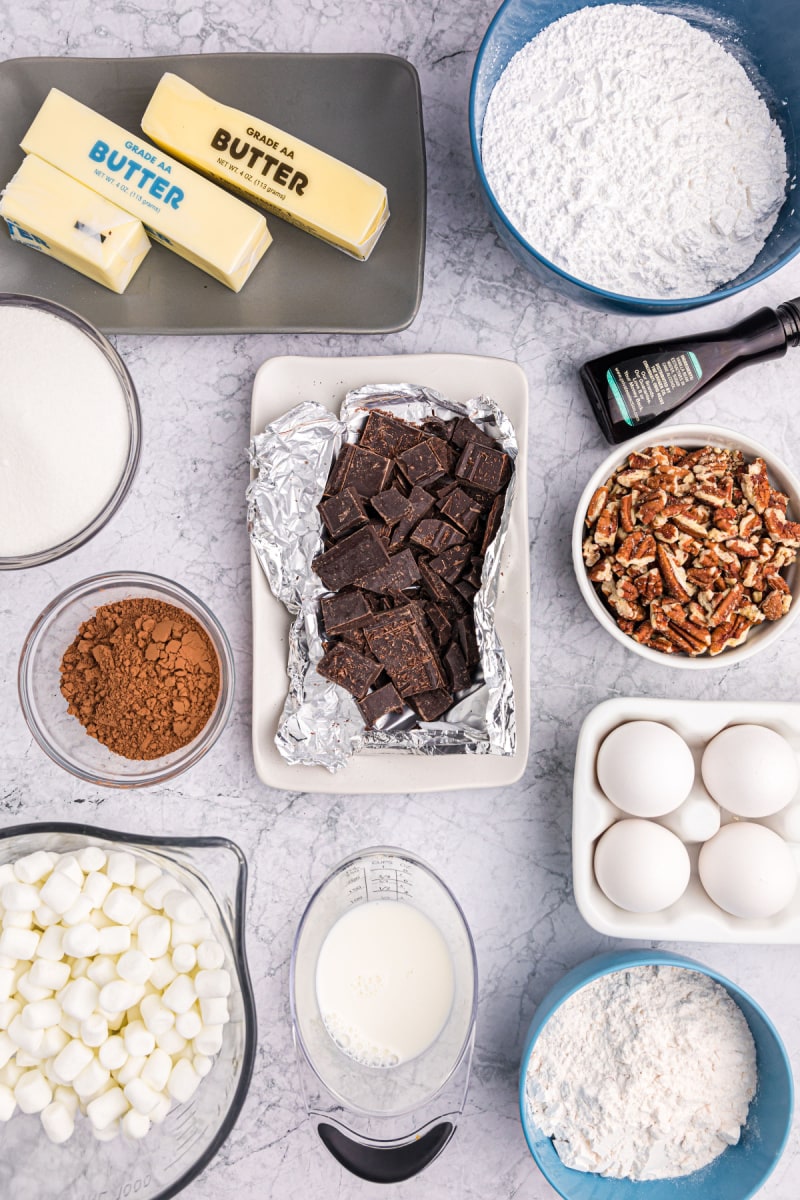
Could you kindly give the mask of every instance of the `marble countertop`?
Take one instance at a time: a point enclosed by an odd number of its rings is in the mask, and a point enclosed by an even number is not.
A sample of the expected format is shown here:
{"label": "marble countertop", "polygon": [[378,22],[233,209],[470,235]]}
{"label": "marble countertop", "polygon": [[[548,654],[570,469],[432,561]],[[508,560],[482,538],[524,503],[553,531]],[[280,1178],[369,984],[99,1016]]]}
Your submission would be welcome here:
{"label": "marble countertop", "polygon": [[[577,383],[576,367],[593,353],[656,336],[728,324],[739,315],[800,293],[800,260],[747,294],[700,312],[657,319],[599,315],[534,284],[498,243],[479,200],[470,161],[466,117],[470,72],[493,2],[358,0],[328,3],[159,0],[0,2],[0,58],[54,54],[118,56],[231,51],[386,51],[408,57],[420,74],[425,111],[429,177],[428,249],[422,307],[410,329],[389,337],[319,336],[116,337],[141,396],[145,431],[142,463],[128,500],[114,520],[95,540],[62,561],[2,578],[0,600],[0,819],[4,825],[35,819],[81,820],[130,831],[225,834],[240,842],[251,864],[248,943],[260,1028],[256,1070],[248,1100],[232,1136],[212,1165],[184,1194],[192,1200],[222,1200],[226,1196],[357,1200],[379,1191],[342,1172],[311,1137],[299,1093],[289,1029],[288,968],[294,930],[311,889],[341,857],[365,845],[390,841],[422,854],[442,874],[462,903],[476,940],[481,980],[477,1042],[469,1101],[454,1142],[426,1173],[394,1191],[401,1200],[542,1200],[555,1195],[534,1166],[521,1135],[516,1108],[517,1067],[526,1029],[540,997],[569,966],[614,944],[589,929],[576,911],[569,879],[572,764],[580,722],[596,703],[613,695],[652,695],[679,698],[794,699],[800,667],[798,634],[741,666],[694,674],[645,663],[602,632],[580,598],[570,565],[570,527],[579,492],[607,449]],[[515,359],[527,374],[531,396],[529,497],[532,586],[533,744],[525,777],[513,788],[423,795],[337,797],[272,791],[255,776],[250,745],[251,645],[248,542],[243,518],[250,389],[260,362],[277,354],[340,355],[429,351],[481,353]],[[81,784],[54,766],[34,744],[17,706],[16,667],[23,639],[36,614],[64,587],[105,569],[143,569],[181,580],[211,605],[229,632],[238,673],[234,715],[215,748],[193,771],[161,788],[113,793]],[[800,352],[742,374],[694,404],[690,419],[742,428],[796,467],[800,464]],[[800,1012],[795,1001],[800,947],[670,944],[733,977],[771,1014],[800,1069]],[[798,1129],[763,1193],[764,1200],[794,1200],[800,1164]]]}

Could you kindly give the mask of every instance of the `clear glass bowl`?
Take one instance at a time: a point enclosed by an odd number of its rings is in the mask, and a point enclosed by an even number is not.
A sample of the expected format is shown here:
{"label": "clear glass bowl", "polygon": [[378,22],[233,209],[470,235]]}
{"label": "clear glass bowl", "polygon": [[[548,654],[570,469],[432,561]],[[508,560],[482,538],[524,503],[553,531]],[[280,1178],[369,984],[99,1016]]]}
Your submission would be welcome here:
{"label": "clear glass bowl", "polygon": [[127,457],[117,486],[106,503],[89,524],[66,540],[45,550],[26,555],[0,557],[0,570],[20,569],[39,565],[64,556],[85,543],[101,530],[118,510],[129,490],[139,461],[141,442],[141,414],[134,383],[123,361],[113,346],[97,329],[72,310],[44,298],[12,293],[0,293],[0,306],[24,307],[33,308],[70,323],[89,338],[104,355],[119,382],[128,415],[130,435]]}
{"label": "clear glass bowl", "polygon": [[78,1117],[73,1137],[63,1145],[53,1145],[44,1133],[38,1117],[17,1114],[0,1128],[0,1195],[18,1200],[165,1200],[179,1193],[207,1167],[233,1129],[244,1102],[253,1072],[257,1033],[256,1014],[245,949],[246,860],[238,846],[224,838],[163,838],[131,835],[77,824],[44,823],[11,827],[0,832],[0,864],[41,849],[67,854],[95,844],[103,848],[123,846],[176,876],[201,905],[225,951],[226,964],[233,981],[229,1004],[231,1020],[224,1028],[223,1045],[210,1072],[189,1102],[175,1108],[161,1125],[153,1127],[144,1140],[133,1142],[121,1136],[102,1144],[94,1138],[87,1119]]}
{"label": "clear glass bowl", "polygon": [[[160,577],[144,573],[122,572],[95,576],[78,583],[55,598],[37,618],[24,643],[19,664],[18,685],[20,701],[27,724],[39,745],[58,765],[87,782],[103,786],[133,788],[161,783],[178,775],[201,759],[216,742],[230,715],[234,690],[234,660],[225,631],[207,606],[186,588]],[[220,689],[216,705],[206,725],[192,741],[167,756],[148,760],[125,759],[89,735],[76,717],[70,715],[60,689],[60,664],[64,653],[74,639],[82,622],[91,617],[99,606],[136,597],[151,597],[183,609],[196,619],[208,635],[217,653],[220,675]]]}

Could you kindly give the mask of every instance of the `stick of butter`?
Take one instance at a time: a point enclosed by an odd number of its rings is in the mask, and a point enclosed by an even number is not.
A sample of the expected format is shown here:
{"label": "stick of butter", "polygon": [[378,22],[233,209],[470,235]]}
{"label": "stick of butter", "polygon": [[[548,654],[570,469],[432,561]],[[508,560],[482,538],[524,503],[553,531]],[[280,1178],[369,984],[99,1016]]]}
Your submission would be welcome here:
{"label": "stick of butter", "polygon": [[28,155],[0,196],[0,214],[6,221],[12,239],[59,261],[117,293],[123,292],[151,247],[142,223],[138,219],[36,156]]}
{"label": "stick of butter", "polygon": [[57,89],[52,88],[21,143],[23,151],[37,155],[141,220],[150,236],[238,293],[272,241],[264,217],[151,145],[142,144],[124,129]]}
{"label": "stick of butter", "polygon": [[389,216],[386,187],[326,153],[258,119],[217,102],[173,73],[163,75],[142,119],[142,130],[159,146],[245,198],[360,260],[368,259]]}

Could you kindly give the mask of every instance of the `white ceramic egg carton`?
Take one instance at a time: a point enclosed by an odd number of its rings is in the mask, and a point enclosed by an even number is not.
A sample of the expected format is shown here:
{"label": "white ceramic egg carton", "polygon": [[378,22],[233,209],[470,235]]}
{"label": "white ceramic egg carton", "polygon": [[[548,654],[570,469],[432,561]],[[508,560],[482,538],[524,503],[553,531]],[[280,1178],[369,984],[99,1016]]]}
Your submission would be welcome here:
{"label": "white ceramic egg carton", "polygon": [[[693,815],[698,816],[712,801],[701,780],[700,763],[705,745],[726,726],[748,723],[766,726],[786,738],[800,761],[800,704],[774,702],[688,701],[631,697],[611,699],[596,706],[584,720],[578,740],[574,775],[572,844],[574,896],[580,913],[592,928],[610,936],[646,940],[800,944],[800,886],[790,904],[773,918],[741,919],[726,913],[711,900],[698,879],[697,862],[701,844],[683,836],[691,860],[691,882],[679,901],[658,913],[639,914],[626,911],[613,904],[601,890],[594,875],[593,860],[596,841],[611,824],[629,816],[609,801],[599,786],[596,771],[596,757],[603,739],[617,726],[633,720],[655,720],[672,728],[689,744],[695,761],[695,782],[684,804],[674,812],[653,820],[677,832],[682,822],[691,828]],[[783,836],[791,850],[800,874],[800,791],[782,812],[758,821]],[[721,824],[736,819],[722,809]]]}

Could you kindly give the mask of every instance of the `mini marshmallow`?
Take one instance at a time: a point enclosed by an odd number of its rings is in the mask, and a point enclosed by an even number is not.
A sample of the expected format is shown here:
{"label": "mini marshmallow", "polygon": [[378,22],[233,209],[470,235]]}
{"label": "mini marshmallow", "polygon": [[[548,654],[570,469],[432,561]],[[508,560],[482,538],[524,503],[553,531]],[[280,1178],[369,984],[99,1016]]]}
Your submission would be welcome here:
{"label": "mini marshmallow", "polygon": [[205,914],[196,899],[187,892],[181,890],[173,889],[166,894],[163,901],[163,908],[167,916],[176,922],[189,925],[201,920]]}
{"label": "mini marshmallow", "polygon": [[170,1075],[167,1086],[168,1095],[180,1104],[188,1101],[195,1092],[201,1081],[191,1062],[185,1059],[181,1059],[176,1064]]}
{"label": "mini marshmallow", "polygon": [[80,887],[82,887],[84,879],[84,874],[80,867],[77,858],[72,853],[59,856],[53,867],[53,873],[63,873]]}
{"label": "mini marshmallow", "polygon": [[158,1047],[173,1056],[180,1054],[182,1050],[186,1047],[187,1041],[179,1034],[175,1028],[173,1028],[157,1036],[156,1041]]}
{"label": "mini marshmallow", "polygon": [[87,976],[89,968],[95,959],[87,958],[73,959],[71,967],[71,978],[77,978]]}
{"label": "mini marshmallow", "polygon": [[17,881],[5,884],[0,892],[0,900],[7,911],[18,911],[31,913],[38,907],[41,902],[39,889],[31,885]]}
{"label": "mini marshmallow", "polygon": [[186,975],[178,975],[164,992],[162,998],[164,1005],[177,1014],[183,1013],[189,1010],[193,1005],[197,995],[195,985],[190,977]]}
{"label": "mini marshmallow", "polygon": [[16,980],[15,972],[13,968],[0,968],[0,1001],[4,1002],[10,999],[14,991]]}
{"label": "mini marshmallow", "polygon": [[171,891],[177,889],[176,881],[165,874],[162,874],[157,878],[144,890],[144,902],[152,908],[158,910],[162,909],[165,896]]}
{"label": "mini marshmallow", "polygon": [[59,1023],[59,1027],[68,1034],[69,1038],[80,1038],[80,1021],[62,1012],[62,1016]]}
{"label": "mini marshmallow", "polygon": [[80,1100],[87,1102],[99,1094],[110,1081],[110,1072],[102,1066],[97,1058],[94,1057],[72,1082],[73,1087]]}
{"label": "mini marshmallow", "polygon": [[211,970],[220,968],[224,965],[225,957],[223,948],[217,941],[211,940],[203,940],[197,947],[197,960],[198,966],[202,969]]}
{"label": "mini marshmallow", "polygon": [[174,968],[178,973],[189,973],[194,970],[197,964],[197,955],[195,947],[189,943],[182,943],[176,947],[171,956],[171,961]]}
{"label": "mini marshmallow", "polygon": [[193,923],[189,924],[173,922],[172,928],[171,943],[173,947],[185,942],[196,946],[202,941],[208,939],[212,936],[212,929],[210,921],[205,917]]}
{"label": "mini marshmallow", "polygon": [[16,1102],[13,1090],[5,1085],[0,1084],[0,1122],[6,1122],[11,1118],[16,1110]]}
{"label": "mini marshmallow", "polygon": [[99,932],[91,923],[84,921],[66,930],[63,939],[63,946],[66,956],[79,958],[92,957],[98,953],[99,947]]}
{"label": "mini marshmallow", "polygon": [[107,875],[92,871],[87,877],[84,883],[82,894],[88,898],[96,908],[101,908],[113,885]]}
{"label": "mini marshmallow", "polygon": [[128,888],[118,887],[113,887],[103,903],[102,909],[106,916],[117,924],[130,925],[140,911],[142,906],[140,901],[136,898]]}
{"label": "mini marshmallow", "polygon": [[151,1123],[150,1118],[132,1108],[123,1117],[121,1123],[122,1134],[132,1140],[140,1140],[146,1137],[151,1127]]}
{"label": "mini marshmallow", "polygon": [[203,1024],[207,1026],[225,1025],[230,1019],[227,1000],[221,997],[213,998],[200,998],[200,1009]]}
{"label": "mini marshmallow", "polygon": [[[78,898],[81,890],[81,883],[76,881],[68,875],[64,870],[52,872],[42,887],[40,892],[41,902],[45,904],[55,912],[61,914],[66,913]],[[81,882],[83,878],[81,873]]]}
{"label": "mini marshmallow", "polygon": [[64,957],[63,944],[64,931],[57,924],[45,929],[41,937],[36,950],[36,957],[52,961],[59,961]]}
{"label": "mini marshmallow", "polygon": [[162,874],[161,870],[156,864],[137,857],[135,871],[135,887],[145,893],[150,886],[157,880],[161,878]]}
{"label": "mini marshmallow", "polygon": [[139,950],[129,950],[120,957],[117,963],[117,972],[120,978],[136,984],[145,984],[150,978],[153,968],[153,962]]}
{"label": "mini marshmallow", "polygon": [[130,1081],[124,1088],[124,1094],[127,1101],[135,1110],[143,1115],[147,1115],[155,1108],[160,1095],[150,1087],[140,1076]]}
{"label": "mini marshmallow", "polygon": [[200,970],[195,977],[195,987],[198,997],[208,999],[227,996],[231,993],[231,977],[229,972],[223,968],[214,970]]}
{"label": "mini marshmallow", "polygon": [[136,935],[138,949],[152,959],[158,959],[166,955],[170,945],[171,927],[169,920],[164,917],[157,915],[153,916],[146,916],[138,926]]}
{"label": "mini marshmallow", "polygon": [[103,913],[101,909],[95,908],[91,910],[88,919],[98,931],[105,928],[109,927],[113,924],[107,916]]}
{"label": "mini marshmallow", "polygon": [[42,1029],[30,1029],[23,1021],[20,1013],[11,1021],[7,1032],[18,1048],[29,1054],[37,1054],[43,1040],[44,1034]]}
{"label": "mini marshmallow", "polygon": [[53,999],[43,999],[28,1004],[22,1009],[21,1020],[26,1027],[32,1030],[44,1030],[57,1025],[61,1015],[62,1009],[58,1002]]}
{"label": "mini marshmallow", "polygon": [[133,984],[123,980],[114,980],[103,987],[100,992],[99,1002],[102,1009],[111,1014],[124,1012],[138,1003],[144,994],[143,989],[140,985]]}
{"label": "mini marshmallow", "polygon": [[4,929],[0,937],[0,954],[4,955],[17,960],[24,960],[28,961],[34,958],[41,936],[38,932],[33,930],[9,927]]}
{"label": "mini marshmallow", "polygon": [[175,1014],[163,1005],[160,994],[154,993],[143,998],[140,1004],[141,1018],[147,1029],[156,1037],[172,1028],[176,1021]]}
{"label": "mini marshmallow", "polygon": [[55,1087],[53,1095],[54,1101],[64,1105],[74,1118],[78,1112],[79,1104],[77,1095],[72,1088],[63,1085]]}
{"label": "mini marshmallow", "polygon": [[150,983],[159,990],[164,990],[177,978],[177,973],[172,965],[170,958],[166,954],[155,961],[150,979]]}
{"label": "mini marshmallow", "polygon": [[128,1054],[135,1057],[146,1056],[152,1053],[155,1047],[156,1041],[154,1034],[147,1028],[141,1020],[135,1020],[126,1025],[122,1034],[125,1046]]}
{"label": "mini marshmallow", "polygon": [[121,1128],[121,1120],[115,1118],[105,1129],[100,1130],[91,1125],[92,1134],[96,1141],[103,1143],[114,1141],[119,1135]]}
{"label": "mini marshmallow", "polygon": [[118,1071],[125,1063],[129,1057],[122,1036],[113,1035],[108,1037],[98,1049],[98,1058],[102,1066],[111,1071]]}
{"label": "mini marshmallow", "polygon": [[99,1048],[106,1042],[109,1036],[108,1021],[98,1012],[93,1012],[81,1022],[80,1031],[81,1040],[88,1046],[94,1048]]}
{"label": "mini marshmallow", "polygon": [[210,1072],[213,1066],[213,1062],[211,1058],[206,1055],[200,1054],[195,1054],[193,1058],[193,1065],[196,1072],[201,1078],[205,1078]]}
{"label": "mini marshmallow", "polygon": [[5,1030],[8,1026],[13,1018],[21,1011],[22,1006],[18,999],[12,998],[4,1001],[0,1001],[0,1030]]}
{"label": "mini marshmallow", "polygon": [[128,926],[112,924],[98,930],[98,943],[100,955],[117,955],[124,954],[131,946],[131,932]]}
{"label": "mini marshmallow", "polygon": [[70,982],[64,990],[61,1000],[62,1009],[66,1015],[82,1022],[93,1013],[99,1002],[100,992],[98,986],[90,979],[86,977],[81,977]]}
{"label": "mini marshmallow", "polygon": [[37,1068],[41,1068],[43,1055],[39,1054],[35,1055],[29,1054],[22,1050],[18,1049],[15,1056],[15,1061],[16,1065],[24,1069]]}
{"label": "mini marshmallow", "polygon": [[24,1073],[18,1082],[14,1090],[14,1095],[17,1105],[23,1113],[30,1114],[42,1112],[52,1101],[52,1088],[40,1070],[34,1069]]}
{"label": "mini marshmallow", "polygon": [[89,1064],[94,1058],[93,1051],[77,1039],[72,1039],[56,1058],[53,1064],[58,1075],[63,1083],[72,1083],[76,1078]]}
{"label": "mini marshmallow", "polygon": [[72,906],[61,916],[61,924],[68,926],[73,926],[88,922],[90,916],[94,907],[92,900],[81,892]]}
{"label": "mini marshmallow", "polygon": [[192,1041],[192,1046],[196,1052],[211,1057],[215,1056],[221,1050],[223,1039],[223,1026],[219,1025],[215,1025],[203,1029]]}
{"label": "mini marshmallow", "polygon": [[25,910],[9,910],[3,913],[1,924],[3,929],[12,929],[12,928],[29,930],[33,928],[34,922],[33,913]]}
{"label": "mini marshmallow", "polygon": [[117,979],[115,960],[107,955],[99,955],[90,961],[86,974],[98,987],[102,987]]}
{"label": "mini marshmallow", "polygon": [[62,1144],[70,1139],[74,1131],[74,1118],[72,1112],[62,1103],[56,1100],[48,1105],[41,1113],[41,1123],[50,1141],[55,1144]]}
{"label": "mini marshmallow", "polygon": [[[6,1029],[0,1032],[0,1069],[4,1068],[9,1061],[16,1053],[18,1049],[17,1044]],[[16,1019],[15,1016],[12,1020]]]}
{"label": "mini marshmallow", "polygon": [[51,873],[52,867],[49,856],[45,851],[36,851],[17,860],[13,865],[13,873],[16,878],[23,883],[30,884],[38,883]]}
{"label": "mini marshmallow", "polygon": [[106,1130],[126,1112],[129,1106],[123,1091],[120,1087],[113,1087],[87,1104],[87,1115],[95,1130],[101,1133]]}
{"label": "mini marshmallow", "polygon": [[40,1048],[40,1054],[43,1059],[54,1059],[60,1052],[70,1041],[70,1037],[66,1031],[59,1025],[45,1029],[44,1036]]}
{"label": "mini marshmallow", "polygon": [[17,978],[17,990],[28,1003],[46,999],[51,995],[51,989],[38,987],[33,984],[30,978],[30,971],[26,970]]}
{"label": "mini marshmallow", "polygon": [[135,1057],[129,1056],[123,1066],[115,1072],[115,1076],[119,1084],[124,1087],[134,1079],[139,1077],[146,1062],[146,1056],[141,1056]]}
{"label": "mini marshmallow", "polygon": [[59,914],[55,913],[48,905],[40,904],[33,914],[35,925],[45,930],[50,927],[56,925],[59,921]]}
{"label": "mini marshmallow", "polygon": [[200,1016],[194,1008],[193,1008],[179,1015],[175,1021],[175,1028],[179,1035],[188,1040],[192,1039],[198,1035],[203,1027],[203,1023]]}
{"label": "mini marshmallow", "polygon": [[91,845],[86,847],[77,854],[77,861],[82,871],[87,875],[96,872],[101,872],[107,862],[107,855],[100,847]]}
{"label": "mini marshmallow", "polygon": [[157,1047],[149,1055],[141,1073],[141,1079],[157,1093],[163,1092],[165,1088],[173,1067],[171,1056],[166,1051]]}
{"label": "mini marshmallow", "polygon": [[160,1125],[167,1117],[173,1106],[173,1100],[167,1095],[161,1094],[156,1106],[149,1115],[149,1119],[153,1125]]}
{"label": "mini marshmallow", "polygon": [[29,980],[32,985],[49,991],[57,991],[66,985],[70,977],[70,965],[62,961],[51,961],[40,957],[35,960],[28,974]]}
{"label": "mini marshmallow", "polygon": [[106,873],[113,883],[127,887],[132,887],[135,881],[136,859],[132,854],[122,851],[117,851],[109,853],[106,867]]}

